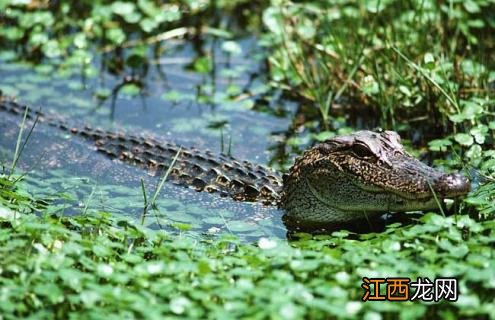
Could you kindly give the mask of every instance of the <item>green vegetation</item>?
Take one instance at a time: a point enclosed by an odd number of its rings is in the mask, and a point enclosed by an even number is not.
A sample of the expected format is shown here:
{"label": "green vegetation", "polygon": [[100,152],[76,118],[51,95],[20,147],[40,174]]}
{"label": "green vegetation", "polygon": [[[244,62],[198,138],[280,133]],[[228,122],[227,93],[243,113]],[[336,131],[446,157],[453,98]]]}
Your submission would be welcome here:
{"label": "green vegetation", "polygon": [[264,11],[263,21],[270,31],[264,38],[272,44],[273,52],[269,57],[272,81],[279,87],[290,88],[290,94],[319,110],[321,120],[317,127],[335,130],[348,123],[331,119],[343,112],[332,108],[333,103],[343,97],[359,110],[371,110],[378,120],[377,125],[406,133],[414,129],[421,132],[432,152],[454,152],[476,167],[482,165],[483,171],[493,175],[494,161],[494,150],[482,151],[494,143],[494,99],[495,69],[493,50],[495,43],[493,36],[495,21],[493,1],[345,1],[313,2],[297,4],[281,1]]}
{"label": "green vegetation", "polygon": [[[8,94],[35,91],[54,70],[63,77],[95,78],[100,70],[124,79],[118,88],[130,98],[145,92],[146,72],[167,49],[168,42],[179,39],[220,41],[222,50],[234,55],[241,50],[237,36],[254,34],[263,48],[267,66],[266,85],[260,85],[255,93],[269,99],[278,92],[297,107],[283,146],[285,152],[279,165],[286,166],[289,158],[309,144],[336,134],[374,125],[400,132],[412,154],[427,153],[436,165],[449,169],[460,169],[470,176],[476,188],[450,217],[428,212],[412,225],[390,224],[384,232],[358,235],[343,230],[326,235],[299,234],[294,242],[262,237],[255,243],[246,243],[231,235],[196,237],[183,232],[177,235],[148,227],[148,222],[112,212],[81,209],[81,215],[66,217],[56,213],[53,196],[46,200],[15,167],[25,141],[19,137],[14,156],[2,164],[0,178],[0,313],[3,318],[154,318],[170,317],[211,318],[386,318],[495,318],[495,97],[495,2],[490,0],[450,1],[352,0],[293,2],[276,0],[264,5],[251,1],[172,1],[165,4],[155,0],[122,1],[0,1],[0,60],[19,63],[38,72],[28,84],[18,81],[0,82],[0,90]],[[460,280],[458,302],[362,302],[361,277],[455,277]],[[256,106],[253,100],[241,100],[245,92],[231,83],[225,93],[216,91],[212,83],[198,88],[199,93],[169,91],[158,95],[165,101],[197,100],[200,104],[224,104],[222,116],[213,115],[211,126],[223,130],[227,122],[222,118],[237,108],[267,114],[287,114],[271,105]],[[201,52],[187,68],[200,76],[211,73],[216,63],[209,52]],[[107,99],[113,92],[104,86],[91,92],[97,101]],[[224,72],[232,78],[245,71],[234,66]],[[196,119],[189,119],[189,125],[180,128],[197,133]],[[220,131],[223,145],[239,147]],[[86,107],[94,102],[82,98],[73,103]],[[145,211],[151,208],[157,197],[148,195],[152,202],[143,204]],[[75,91],[81,84],[70,82]]]}
{"label": "green vegetation", "polygon": [[[235,318],[244,317],[285,319],[339,317],[372,319],[396,316],[415,318],[439,315],[447,319],[457,316],[469,317],[494,316],[493,297],[495,293],[494,221],[478,222],[466,216],[445,218],[435,214],[427,214],[413,226],[390,225],[384,233],[364,235],[353,241],[345,230],[326,236],[308,237],[291,243],[261,238],[256,245],[243,244],[231,237],[198,241],[185,236],[172,238],[163,232],[145,228],[134,221],[119,219],[107,213],[66,218],[42,213],[39,217],[25,212],[18,214],[8,209],[1,209],[0,250],[2,258],[0,264],[0,311],[5,318],[33,316],[41,319],[54,314],[62,319],[71,316],[99,318],[103,316],[112,318],[135,317],[159,318],[165,315],[187,317]],[[456,303],[421,304],[416,302],[361,303],[361,276],[385,277],[395,275],[414,278],[418,276],[454,276],[460,279],[459,288],[461,293]],[[13,201],[25,202],[16,195],[2,200],[2,206]],[[5,179],[0,178],[1,185],[19,194]]]}

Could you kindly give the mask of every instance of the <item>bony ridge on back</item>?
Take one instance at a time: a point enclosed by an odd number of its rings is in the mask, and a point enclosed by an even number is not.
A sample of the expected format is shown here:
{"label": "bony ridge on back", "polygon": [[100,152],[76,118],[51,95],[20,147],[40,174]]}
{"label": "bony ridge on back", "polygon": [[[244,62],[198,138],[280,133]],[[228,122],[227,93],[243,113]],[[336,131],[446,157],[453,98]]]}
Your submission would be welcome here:
{"label": "bony ridge on back", "polygon": [[[470,191],[470,181],[458,173],[447,173],[433,168],[419,161],[405,151],[396,132],[390,131],[371,131],[365,130],[329,139],[312,147],[297,159],[282,180],[281,174],[262,166],[239,160],[227,155],[216,155],[209,151],[180,147],[176,144],[155,139],[108,131],[69,123],[58,116],[44,114],[38,111],[28,111],[28,116],[70,132],[93,142],[96,150],[114,158],[155,171],[166,169],[180,149],[180,153],[170,175],[172,182],[185,185],[200,191],[216,193],[241,201],[258,201],[268,204],[276,204],[283,208],[289,218],[297,224],[311,226],[336,225],[375,216],[382,213],[427,210],[436,209],[440,200],[464,195]],[[0,97],[0,110],[16,114],[24,114],[26,107],[9,98]]]}

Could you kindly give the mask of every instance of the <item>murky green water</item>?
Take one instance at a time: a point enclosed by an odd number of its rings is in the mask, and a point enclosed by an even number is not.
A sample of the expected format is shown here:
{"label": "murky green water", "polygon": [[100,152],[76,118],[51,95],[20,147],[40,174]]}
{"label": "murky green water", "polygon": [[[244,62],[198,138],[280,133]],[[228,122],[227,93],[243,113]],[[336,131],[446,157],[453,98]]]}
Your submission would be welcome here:
{"label": "murky green water", "polygon": [[[4,94],[16,96],[18,100],[44,112],[57,113],[71,120],[104,128],[124,129],[126,132],[157,136],[161,139],[216,152],[230,152],[235,157],[278,168],[287,162],[288,157],[281,141],[290,126],[290,113],[294,111],[291,105],[278,98],[276,93],[271,90],[263,76],[262,53],[253,39],[240,39],[234,51],[222,41],[204,41],[199,49],[209,52],[213,64],[206,73],[198,72],[198,63],[203,63],[197,44],[176,41],[160,58],[151,57],[146,69],[126,70],[116,77],[109,68],[100,68],[108,62],[102,54],[93,65],[66,70],[49,65],[37,66],[13,62],[14,54],[2,52],[0,88]],[[160,177],[152,177],[145,170],[111,160],[93,150],[90,144],[40,123],[35,129],[22,155],[19,168],[28,172],[27,182],[35,195],[48,198],[62,194],[65,201],[56,203],[53,210],[60,214],[71,214],[96,210],[140,218],[143,209],[143,196],[140,182],[142,178],[150,195],[155,189]],[[284,237],[286,231],[281,219],[283,211],[255,203],[242,203],[181,187],[167,184],[159,196],[159,211],[153,212],[145,219],[145,223],[169,230],[193,230],[195,234],[229,232],[248,239],[264,236]],[[14,147],[20,118],[2,113],[0,119],[0,144],[4,159],[10,160]]]}

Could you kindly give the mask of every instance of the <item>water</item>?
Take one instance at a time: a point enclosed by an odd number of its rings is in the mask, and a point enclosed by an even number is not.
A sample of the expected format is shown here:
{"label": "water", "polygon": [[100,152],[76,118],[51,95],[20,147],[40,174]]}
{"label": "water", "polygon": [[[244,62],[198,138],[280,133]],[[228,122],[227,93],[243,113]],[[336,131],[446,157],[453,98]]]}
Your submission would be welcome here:
{"label": "water", "polygon": [[[116,76],[112,69],[100,66],[110,63],[100,54],[91,65],[69,72],[46,65],[28,65],[10,61],[5,53],[0,64],[0,90],[35,108],[60,114],[64,117],[104,128],[120,128],[127,132],[155,136],[184,145],[221,152],[229,152],[235,157],[278,168],[286,164],[290,157],[280,145],[280,137],[285,136],[290,127],[291,114],[295,111],[293,105],[280,99],[267,85],[261,59],[256,58],[263,54],[252,37],[237,40],[242,53],[238,54],[227,53],[223,41],[208,39],[202,43],[199,52],[197,44],[189,42],[176,42],[169,44],[165,53],[156,58],[149,53],[148,65],[126,70]],[[24,151],[19,165],[20,169],[29,172],[27,182],[35,196],[48,198],[62,194],[64,200],[54,204],[59,214],[71,214],[92,211],[104,211],[140,219],[143,205],[141,178],[144,182],[148,194],[152,194],[159,180],[142,169],[111,160],[93,150],[90,144],[41,124],[36,127]],[[248,240],[263,236],[285,238],[286,230],[281,218],[284,213],[276,208],[254,203],[241,203],[185,188],[167,184],[159,196],[159,212],[154,212],[144,220],[146,224],[169,230],[184,230],[186,224],[193,235],[227,232]],[[4,154],[2,158],[10,160],[15,143],[20,118],[0,113],[0,147]],[[208,52],[213,63],[211,69],[204,73],[196,72],[205,61],[200,51]],[[123,54],[128,56],[133,49],[127,49]],[[190,70],[195,64],[196,71]]]}

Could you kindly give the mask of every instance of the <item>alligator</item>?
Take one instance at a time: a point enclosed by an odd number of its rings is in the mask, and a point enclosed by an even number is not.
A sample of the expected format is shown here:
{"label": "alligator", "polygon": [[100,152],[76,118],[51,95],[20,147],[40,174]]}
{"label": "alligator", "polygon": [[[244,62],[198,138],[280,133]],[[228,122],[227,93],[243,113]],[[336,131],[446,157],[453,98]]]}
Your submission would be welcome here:
{"label": "alligator", "polygon": [[33,119],[82,137],[92,142],[95,149],[111,158],[143,167],[155,174],[160,174],[167,169],[169,173],[168,179],[175,183],[241,201],[261,202],[267,205],[276,205],[284,209],[291,224],[306,226],[334,226],[371,218],[387,212],[402,212],[438,209],[443,199],[461,197],[470,191],[470,181],[459,173],[445,173],[421,162],[406,152],[396,132],[380,130],[372,131],[365,130],[331,138],[312,147],[297,158],[288,172],[283,175],[264,167],[223,154],[216,155],[210,151],[184,147],[157,139],[71,124],[59,116],[35,111],[7,97],[0,97],[0,110]]}

